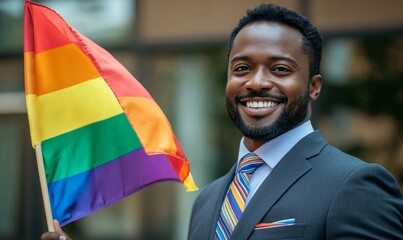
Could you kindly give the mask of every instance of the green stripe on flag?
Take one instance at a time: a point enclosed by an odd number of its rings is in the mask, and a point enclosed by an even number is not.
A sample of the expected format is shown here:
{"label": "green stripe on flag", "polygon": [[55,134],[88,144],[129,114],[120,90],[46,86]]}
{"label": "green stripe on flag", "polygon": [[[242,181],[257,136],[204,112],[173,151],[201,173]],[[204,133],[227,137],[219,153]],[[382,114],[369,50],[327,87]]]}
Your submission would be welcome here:
{"label": "green stripe on flag", "polygon": [[126,154],[142,147],[136,134],[127,119],[126,115],[123,113],[99,122],[94,123],[64,134],[55,137],[42,142],[42,148],[47,181],[49,183],[86,171],[98,166],[106,163]]}

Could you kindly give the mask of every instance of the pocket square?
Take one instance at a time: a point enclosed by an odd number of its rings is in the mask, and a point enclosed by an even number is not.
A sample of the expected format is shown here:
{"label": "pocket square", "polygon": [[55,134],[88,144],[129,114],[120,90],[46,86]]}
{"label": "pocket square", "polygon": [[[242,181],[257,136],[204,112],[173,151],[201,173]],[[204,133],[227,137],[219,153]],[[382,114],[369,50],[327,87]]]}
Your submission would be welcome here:
{"label": "pocket square", "polygon": [[292,219],[286,219],[278,221],[277,221],[270,223],[260,223],[255,226],[255,230],[262,229],[278,227],[280,227],[294,225],[296,224],[295,218],[290,218]]}

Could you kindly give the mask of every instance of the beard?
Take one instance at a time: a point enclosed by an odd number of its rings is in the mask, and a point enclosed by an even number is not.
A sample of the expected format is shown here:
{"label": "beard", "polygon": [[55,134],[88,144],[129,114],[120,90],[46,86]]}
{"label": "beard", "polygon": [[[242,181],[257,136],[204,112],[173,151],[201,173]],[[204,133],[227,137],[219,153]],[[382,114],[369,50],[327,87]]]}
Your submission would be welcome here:
{"label": "beard", "polygon": [[305,94],[299,97],[287,106],[288,101],[283,102],[286,106],[274,123],[257,127],[252,126],[245,122],[241,117],[238,109],[235,104],[231,104],[231,103],[227,97],[226,99],[227,110],[230,117],[234,123],[245,137],[256,140],[263,140],[267,141],[271,140],[292,129],[296,127],[304,121],[308,113],[309,95],[307,90]]}

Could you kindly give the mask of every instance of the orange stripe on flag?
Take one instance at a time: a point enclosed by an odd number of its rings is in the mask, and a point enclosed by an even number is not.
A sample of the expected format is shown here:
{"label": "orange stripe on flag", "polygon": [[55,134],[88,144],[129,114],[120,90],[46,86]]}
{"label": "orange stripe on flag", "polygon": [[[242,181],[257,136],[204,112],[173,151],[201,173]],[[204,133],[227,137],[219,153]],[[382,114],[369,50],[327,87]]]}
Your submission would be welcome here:
{"label": "orange stripe on flag", "polygon": [[24,80],[25,90],[26,94],[35,92],[36,87],[36,83],[34,80],[34,54],[31,52],[25,52],[24,55]]}
{"label": "orange stripe on flag", "polygon": [[145,150],[149,154],[158,153],[162,153],[171,155],[175,155],[177,151],[175,140],[171,127],[167,119],[157,104],[152,100],[144,98],[132,97],[119,97],[118,99],[122,107],[139,138]]}
{"label": "orange stripe on flag", "polygon": [[[35,64],[33,66],[34,69],[29,73],[34,76],[26,75],[30,81],[35,81],[35,86],[29,85],[26,93],[27,94],[32,94],[41,95],[55,91],[81,83],[101,76],[93,65],[90,59],[74,44],[71,44],[64,46],[37,54],[34,57]],[[27,65],[32,65],[32,63],[27,62]]]}

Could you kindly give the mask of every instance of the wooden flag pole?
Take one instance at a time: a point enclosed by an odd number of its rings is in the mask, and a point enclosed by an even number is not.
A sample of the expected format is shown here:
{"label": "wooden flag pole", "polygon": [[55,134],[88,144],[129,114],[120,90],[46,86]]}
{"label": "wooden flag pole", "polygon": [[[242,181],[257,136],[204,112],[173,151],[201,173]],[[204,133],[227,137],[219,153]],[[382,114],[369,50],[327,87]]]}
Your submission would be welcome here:
{"label": "wooden flag pole", "polygon": [[39,175],[41,189],[43,200],[46,218],[48,229],[49,232],[53,232],[55,231],[53,223],[53,219],[50,202],[48,191],[47,183],[44,165],[42,154],[41,144],[36,144],[35,147],[36,156]]}

